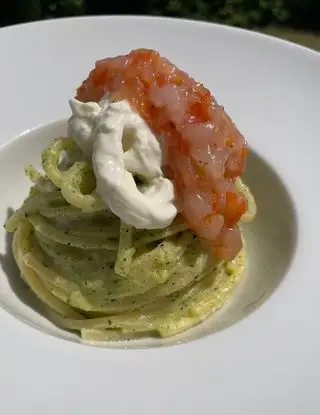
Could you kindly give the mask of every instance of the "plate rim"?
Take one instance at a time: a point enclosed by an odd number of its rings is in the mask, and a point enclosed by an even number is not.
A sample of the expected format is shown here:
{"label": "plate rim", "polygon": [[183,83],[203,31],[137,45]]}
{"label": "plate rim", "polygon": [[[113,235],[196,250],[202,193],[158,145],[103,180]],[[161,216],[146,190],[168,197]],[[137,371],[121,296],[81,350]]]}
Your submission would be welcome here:
{"label": "plate rim", "polygon": [[316,56],[320,57],[320,52],[307,46],[267,33],[260,32],[256,30],[235,26],[228,25],[223,23],[206,21],[204,20],[179,17],[148,15],[131,14],[97,15],[89,14],[91,15],[68,16],[53,18],[49,18],[40,20],[16,23],[0,27],[0,36],[3,31],[10,30],[20,30],[27,26],[38,25],[45,25],[60,22],[74,20],[90,20],[94,19],[98,20],[111,19],[119,19],[146,20],[157,20],[186,23],[207,26],[213,26],[227,30],[236,31],[264,38],[268,38],[273,41],[279,42],[288,46],[301,49]]}
{"label": "plate rim", "polygon": [[[204,353],[210,356],[210,350],[214,343],[214,348],[222,350],[232,330],[234,337],[238,337],[241,330],[241,348],[250,345],[250,339],[253,344],[259,344],[259,332],[248,339],[244,338],[246,334],[252,335],[252,328],[258,326],[257,322],[262,315],[266,316],[269,312],[273,316],[272,307],[276,305],[274,312],[280,310],[278,298],[286,290],[290,294],[287,278],[284,280],[263,306],[234,326],[213,335],[195,341],[164,348],[136,349],[125,350],[121,349],[108,349],[108,353],[116,358],[126,356],[125,360],[138,357],[144,364],[154,368],[154,360],[155,356],[163,364],[165,364],[164,354],[167,354],[168,361],[180,368],[181,359],[180,352],[186,356]],[[320,69],[320,53],[304,46],[266,34],[251,31],[246,29],[236,28],[214,23],[167,17],[123,15],[114,15],[112,16],[92,16],[70,17],[18,24],[0,28],[0,39],[4,31],[21,30],[28,26],[51,25],[62,21],[67,22],[71,20],[80,20],[84,22],[94,19],[101,20],[138,20],[159,20],[166,22],[199,26],[214,27],[233,32],[240,32],[250,36],[267,39],[271,42],[299,51],[307,56],[316,57]],[[31,346],[35,350],[39,350],[39,344],[49,347],[56,353],[69,357],[71,352],[75,354],[72,359],[87,358],[91,355],[99,356],[93,360],[96,365],[105,349],[93,347],[85,347],[81,344],[72,343],[65,340],[57,339],[50,336],[45,336],[36,329],[30,328],[33,333],[29,335],[33,342]],[[30,327],[26,328],[24,323],[5,313],[0,310],[0,327],[6,327],[10,325],[12,339],[21,339],[28,334]],[[19,137],[12,139],[8,139],[0,145],[0,151]],[[47,350],[40,359],[44,363],[50,354]],[[13,347],[12,353],[19,353],[19,349]],[[3,375],[0,373],[0,386],[3,381]],[[40,125],[32,126],[31,130],[38,128]],[[300,222],[298,222],[298,233],[300,233]],[[198,361],[199,366],[204,368],[203,364]],[[229,372],[232,373],[232,367],[228,367]],[[146,374],[150,370],[145,366]],[[89,366],[84,364],[88,371]],[[292,263],[289,268],[294,268]],[[215,338],[215,342],[209,340]]]}

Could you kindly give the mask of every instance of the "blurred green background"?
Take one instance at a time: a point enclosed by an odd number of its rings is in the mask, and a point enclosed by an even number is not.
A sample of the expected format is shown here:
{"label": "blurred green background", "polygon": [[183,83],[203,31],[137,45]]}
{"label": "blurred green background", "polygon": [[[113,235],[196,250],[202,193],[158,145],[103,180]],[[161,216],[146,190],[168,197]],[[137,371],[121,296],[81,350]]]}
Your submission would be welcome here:
{"label": "blurred green background", "polygon": [[132,14],[155,15],[182,17],[218,22],[265,32],[320,50],[320,0],[116,0],[112,2],[107,0],[8,0],[6,8],[2,8],[0,15],[0,25],[4,26],[24,22],[59,17],[84,15],[115,14]]}

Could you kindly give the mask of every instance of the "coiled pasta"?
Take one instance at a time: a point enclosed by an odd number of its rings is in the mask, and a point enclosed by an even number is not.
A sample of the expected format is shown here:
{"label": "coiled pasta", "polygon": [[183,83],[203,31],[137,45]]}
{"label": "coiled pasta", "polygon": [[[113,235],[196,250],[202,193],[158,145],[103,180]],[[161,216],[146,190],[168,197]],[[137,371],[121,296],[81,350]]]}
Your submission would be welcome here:
{"label": "coiled pasta", "polygon": [[[195,234],[188,230],[180,215],[168,228],[161,230],[137,230],[123,222],[104,207],[95,189],[95,179],[92,168],[72,138],[57,138],[42,154],[43,175],[30,166],[26,168],[26,173],[33,182],[29,195],[22,205],[6,223],[6,230],[14,232],[13,247],[14,257],[23,278],[36,295],[45,303],[48,317],[57,325],[70,330],[77,330],[85,340],[110,340],[129,339],[149,335],[172,336],[200,322],[222,306],[231,293],[245,266],[245,249],[231,262],[216,261]],[[237,185],[247,198],[250,207],[243,217],[243,222],[252,220],[256,211],[255,203],[249,189],[239,180]]]}

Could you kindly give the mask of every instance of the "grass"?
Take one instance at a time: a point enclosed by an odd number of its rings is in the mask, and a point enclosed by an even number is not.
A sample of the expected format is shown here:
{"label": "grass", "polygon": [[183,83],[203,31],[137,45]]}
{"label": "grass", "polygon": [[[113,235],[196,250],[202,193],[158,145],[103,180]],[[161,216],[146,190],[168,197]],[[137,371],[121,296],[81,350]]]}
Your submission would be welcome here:
{"label": "grass", "polygon": [[320,34],[310,33],[302,31],[291,29],[271,27],[262,30],[262,32],[268,34],[297,43],[315,50],[320,51]]}

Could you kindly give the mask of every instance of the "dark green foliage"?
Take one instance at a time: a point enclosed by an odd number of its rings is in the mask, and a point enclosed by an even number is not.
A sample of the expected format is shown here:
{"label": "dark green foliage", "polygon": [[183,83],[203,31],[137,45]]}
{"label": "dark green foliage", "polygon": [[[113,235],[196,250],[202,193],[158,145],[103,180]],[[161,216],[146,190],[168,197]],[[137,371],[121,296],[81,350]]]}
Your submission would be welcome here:
{"label": "dark green foliage", "polygon": [[3,8],[0,14],[0,25],[5,26],[3,25],[13,24],[37,20],[55,17],[71,16],[76,15],[85,14],[86,10],[85,0],[57,0],[53,1],[47,0],[8,0],[6,8]]}
{"label": "dark green foliage", "polygon": [[288,19],[289,14],[284,4],[284,0],[218,0],[214,1],[206,0],[149,0],[149,11],[158,14],[165,14],[171,16],[179,16],[223,22],[224,23],[244,27],[253,27],[265,25],[272,22],[277,23],[282,22]]}
{"label": "dark green foliage", "polygon": [[54,1],[46,0],[40,0],[43,6],[43,13],[45,17],[49,17],[60,16],[58,17],[84,14],[86,10],[85,3],[83,0],[58,0]]}
{"label": "dark green foliage", "polygon": [[114,1],[110,0],[84,0],[86,7],[87,14],[147,14],[147,8],[148,0],[118,0]]}
{"label": "dark green foliage", "polygon": [[295,28],[315,30],[320,30],[320,0],[286,0],[287,6],[292,10],[291,14],[290,25]]}

